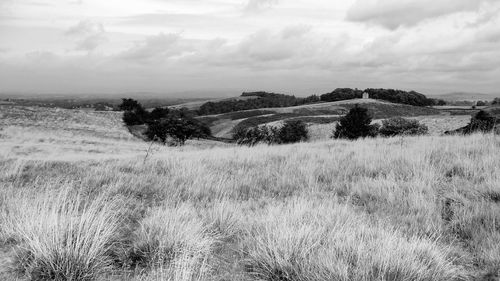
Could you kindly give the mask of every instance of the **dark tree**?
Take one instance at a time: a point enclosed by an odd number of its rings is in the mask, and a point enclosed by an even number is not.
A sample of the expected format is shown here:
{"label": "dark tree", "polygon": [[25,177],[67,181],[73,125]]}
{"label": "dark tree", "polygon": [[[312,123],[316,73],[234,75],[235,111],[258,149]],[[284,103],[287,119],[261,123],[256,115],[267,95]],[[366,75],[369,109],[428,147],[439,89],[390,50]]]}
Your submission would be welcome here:
{"label": "dark tree", "polygon": [[447,104],[445,100],[439,99],[431,99],[434,106],[443,106]]}
{"label": "dark tree", "polygon": [[368,109],[360,107],[357,105],[353,108],[352,108],[346,116],[342,117],[337,125],[334,133],[333,138],[342,138],[354,140],[355,139],[367,137],[375,137],[378,132],[378,126],[371,124],[372,119],[368,112]]}
{"label": "dark tree", "polygon": [[500,105],[500,98],[496,98],[492,101],[492,105]]}
{"label": "dark tree", "polygon": [[123,111],[134,111],[139,108],[142,109],[143,109],[141,104],[136,100],[132,99],[127,99],[123,98],[122,101],[123,102],[119,105],[119,109]]}
{"label": "dark tree", "polygon": [[175,114],[169,114],[167,117],[153,121],[148,124],[148,128],[145,134],[148,139],[161,142],[165,144],[169,137],[178,145],[183,145],[187,139],[208,137],[211,135],[210,128],[204,124],[193,118],[185,117],[180,117]]}
{"label": "dark tree", "polygon": [[419,123],[418,120],[407,119],[399,117],[388,119],[382,121],[382,126],[379,131],[380,135],[388,137],[402,135],[423,135],[428,133],[428,127],[424,125]]}
{"label": "dark tree", "polygon": [[285,124],[279,129],[278,138],[281,143],[294,143],[308,140],[308,131],[304,122],[299,120],[294,121],[290,120],[285,122]]}
{"label": "dark tree", "polygon": [[146,121],[143,114],[139,114],[134,111],[125,111],[123,115],[123,119],[124,123],[128,126],[141,125],[145,123]]}
{"label": "dark tree", "polygon": [[142,105],[135,100],[131,99],[122,99],[123,103],[119,106],[120,110],[124,110],[123,121],[128,126],[136,125],[140,125],[146,123],[149,119],[148,113],[142,106]]}
{"label": "dark tree", "polygon": [[486,111],[482,110],[475,115],[471,118],[470,123],[466,126],[456,130],[452,131],[446,131],[445,134],[471,134],[477,132],[490,132],[494,130],[497,122],[496,118]]}
{"label": "dark tree", "polygon": [[489,132],[493,130],[495,125],[496,119],[496,118],[489,113],[485,111],[481,110],[472,118],[471,117],[471,121],[465,128],[465,129],[464,133],[469,134],[475,132]]}
{"label": "dark tree", "polygon": [[149,115],[149,118],[152,120],[159,120],[163,118],[167,117],[170,111],[168,108],[164,108],[158,107],[154,109],[153,110]]}

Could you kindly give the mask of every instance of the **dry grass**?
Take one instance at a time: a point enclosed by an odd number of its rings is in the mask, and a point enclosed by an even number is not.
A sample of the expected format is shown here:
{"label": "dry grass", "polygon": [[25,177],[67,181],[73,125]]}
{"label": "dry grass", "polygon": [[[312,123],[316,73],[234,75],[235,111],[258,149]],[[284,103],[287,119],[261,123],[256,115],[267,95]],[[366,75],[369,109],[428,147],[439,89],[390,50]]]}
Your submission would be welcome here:
{"label": "dry grass", "polygon": [[[491,135],[375,139],[350,142],[333,140],[284,146],[220,147],[204,144],[175,148],[158,147],[144,162],[146,144],[136,141],[90,134],[77,137],[70,143],[61,143],[73,130],[61,127],[53,141],[39,152],[29,153],[31,128],[19,117],[15,126],[4,125],[0,142],[0,253],[0,278],[7,280],[121,280],[147,281],[268,280],[303,281],[318,280],[479,280],[487,274],[494,275],[500,267],[500,139]],[[93,136],[97,139],[87,148],[101,151],[94,158],[81,151],[82,142]],[[21,139],[17,153],[10,144],[18,142],[14,135]],[[48,138],[38,126],[38,137]],[[72,124],[70,129],[83,124]],[[8,133],[15,129],[18,135]]]}

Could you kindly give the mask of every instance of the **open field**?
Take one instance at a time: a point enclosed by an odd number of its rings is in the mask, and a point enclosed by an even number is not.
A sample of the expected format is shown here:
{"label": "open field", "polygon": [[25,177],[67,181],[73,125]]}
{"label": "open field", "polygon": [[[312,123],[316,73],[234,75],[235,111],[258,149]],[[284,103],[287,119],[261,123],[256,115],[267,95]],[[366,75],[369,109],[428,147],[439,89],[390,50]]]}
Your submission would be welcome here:
{"label": "open field", "polygon": [[330,140],[282,146],[239,147],[207,142],[191,142],[184,148],[171,148],[154,145],[145,160],[148,144],[132,138],[116,114],[1,106],[0,135],[0,280],[116,280],[146,281],[167,280],[177,281],[248,280],[290,281],[337,280],[487,280],[486,275],[494,276],[500,267],[500,138],[490,135],[441,137],[435,136],[361,140],[355,142]]}

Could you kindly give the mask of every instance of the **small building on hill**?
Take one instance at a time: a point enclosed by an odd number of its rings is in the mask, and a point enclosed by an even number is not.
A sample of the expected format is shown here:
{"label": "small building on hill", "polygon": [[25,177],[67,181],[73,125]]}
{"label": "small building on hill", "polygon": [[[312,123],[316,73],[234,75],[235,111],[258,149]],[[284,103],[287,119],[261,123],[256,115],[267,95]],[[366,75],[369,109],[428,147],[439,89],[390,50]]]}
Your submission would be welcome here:
{"label": "small building on hill", "polygon": [[369,93],[365,92],[363,92],[362,98],[365,99],[369,99],[370,98]]}

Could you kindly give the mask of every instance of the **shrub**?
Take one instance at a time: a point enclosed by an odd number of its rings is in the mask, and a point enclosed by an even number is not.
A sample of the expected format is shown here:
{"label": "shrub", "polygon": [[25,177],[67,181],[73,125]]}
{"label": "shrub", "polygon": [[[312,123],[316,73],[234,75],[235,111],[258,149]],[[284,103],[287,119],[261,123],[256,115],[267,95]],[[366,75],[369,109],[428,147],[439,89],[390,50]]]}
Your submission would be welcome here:
{"label": "shrub", "polygon": [[475,115],[471,118],[470,123],[466,126],[456,130],[452,131],[446,131],[445,134],[471,134],[477,132],[490,132],[494,130],[497,121],[496,118],[486,111],[482,110]]}
{"label": "shrub", "polygon": [[424,125],[419,123],[418,120],[407,119],[399,117],[388,119],[382,121],[382,126],[379,131],[380,134],[387,137],[401,135],[423,135],[428,133],[428,127]]}
{"label": "shrub", "polygon": [[333,137],[337,139],[342,138],[354,140],[355,139],[367,137],[375,137],[378,132],[378,124],[371,125],[372,118],[368,113],[368,109],[360,107],[356,104],[349,112],[346,116],[342,117],[336,127]]}
{"label": "shrub", "polygon": [[164,118],[159,121],[153,121],[148,124],[148,128],[145,134],[149,140],[161,142],[165,144],[169,136],[179,145],[183,145],[186,140],[193,138],[199,138],[211,136],[210,128],[193,118],[185,117],[183,118],[170,115],[166,118]]}
{"label": "shrub", "polygon": [[147,122],[148,118],[149,118],[148,113],[142,106],[142,105],[135,100],[131,99],[122,99],[123,101],[121,105],[119,106],[120,110],[124,110],[123,120],[126,125],[128,126],[137,125],[141,125]]}
{"label": "shrub", "polygon": [[119,105],[119,109],[123,111],[134,111],[137,109],[143,109],[141,104],[136,100],[132,99],[127,99],[123,98],[122,101],[123,102]]}
{"label": "shrub", "polygon": [[281,143],[294,143],[308,140],[308,132],[305,123],[299,120],[291,121],[286,121],[284,125],[279,129],[278,138]]}
{"label": "shrub", "polygon": [[154,109],[153,110],[149,115],[149,118],[152,120],[159,120],[163,118],[167,117],[170,111],[168,108],[162,108],[158,107]]}
{"label": "shrub", "polygon": [[238,128],[236,132],[233,137],[239,145],[244,145],[253,146],[259,143],[269,143],[267,144],[277,143],[276,139],[278,134],[273,132],[277,129],[270,129],[266,126],[257,126],[249,128]]}
{"label": "shrub", "polygon": [[466,128],[465,133],[471,133],[480,131],[481,132],[488,132],[493,130],[495,125],[496,119],[496,118],[489,113],[485,111],[481,110],[471,119],[471,121]]}
{"label": "shrub", "polygon": [[123,115],[123,121],[127,126],[140,125],[144,124],[145,123],[144,116],[133,111],[125,111]]}
{"label": "shrub", "polygon": [[244,145],[253,146],[259,143],[276,144],[285,144],[306,141],[308,138],[308,131],[304,122],[297,120],[289,120],[280,128],[264,126],[257,126],[249,128],[238,128],[233,137],[239,145]]}

